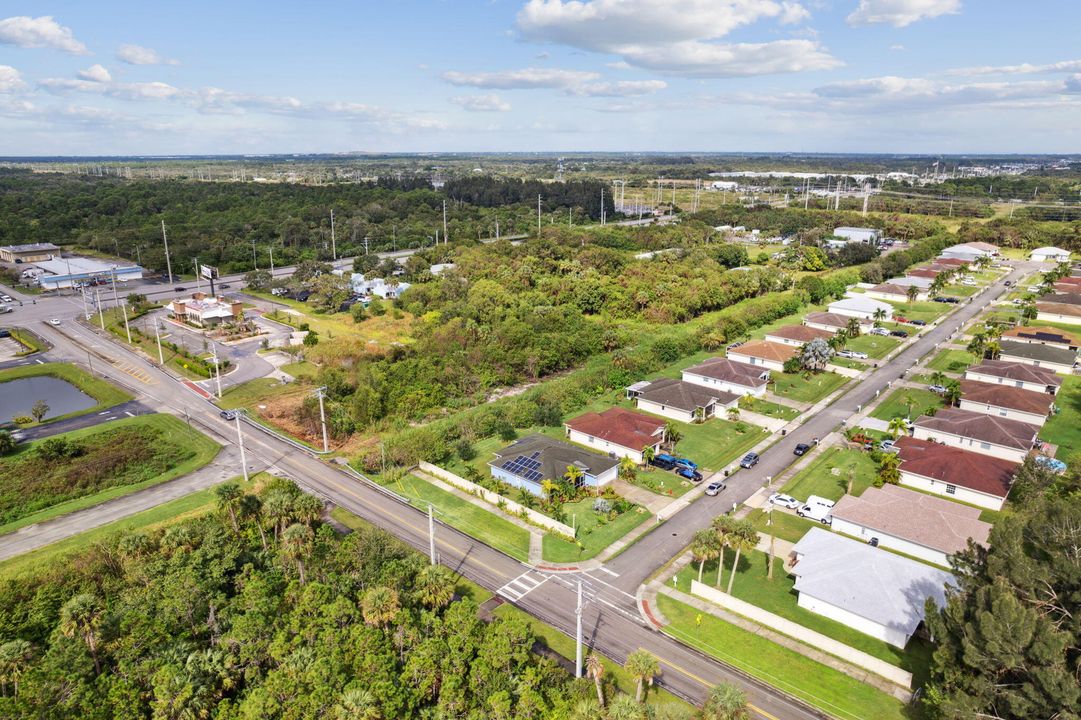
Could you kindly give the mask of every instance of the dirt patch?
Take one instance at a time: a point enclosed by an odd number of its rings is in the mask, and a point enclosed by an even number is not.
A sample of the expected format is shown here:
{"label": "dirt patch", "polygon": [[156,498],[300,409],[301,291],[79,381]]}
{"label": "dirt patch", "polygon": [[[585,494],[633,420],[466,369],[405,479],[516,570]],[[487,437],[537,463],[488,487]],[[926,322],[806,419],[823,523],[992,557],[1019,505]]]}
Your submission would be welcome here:
{"label": "dirt patch", "polygon": [[[311,421],[301,419],[301,407],[308,393],[300,392],[270,397],[253,404],[253,410],[263,421],[295,438],[299,439],[317,449],[322,449],[322,434],[320,425],[317,417]],[[332,451],[352,453],[368,438],[354,435],[344,440],[336,440],[332,437],[329,438],[329,446]]]}

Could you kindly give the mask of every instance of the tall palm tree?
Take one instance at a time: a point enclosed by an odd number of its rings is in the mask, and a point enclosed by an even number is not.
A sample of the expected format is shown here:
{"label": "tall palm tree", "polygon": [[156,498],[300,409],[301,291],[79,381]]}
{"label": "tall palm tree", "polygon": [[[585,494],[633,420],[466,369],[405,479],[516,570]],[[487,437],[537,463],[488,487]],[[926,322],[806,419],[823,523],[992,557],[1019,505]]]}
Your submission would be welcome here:
{"label": "tall palm tree", "polygon": [[241,517],[254,519],[254,523],[259,532],[263,551],[267,551],[268,547],[264,524],[265,521],[262,514],[263,505],[261,500],[258,496],[251,494],[244,494],[241,499],[239,509]]}
{"label": "tall palm tree", "polygon": [[749,720],[751,716],[750,708],[745,694],[737,686],[727,683],[723,683],[712,688],[700,716],[704,720]]}
{"label": "tall palm tree", "polygon": [[682,433],[674,423],[670,421],[665,423],[664,431],[664,435],[668,443],[673,447],[683,438]]}
{"label": "tall palm tree", "polygon": [[649,464],[654,458],[656,454],[655,449],[651,446],[647,446],[643,448],[641,453],[645,464]]}
{"label": "tall palm tree", "polygon": [[309,526],[299,523],[293,523],[283,532],[281,538],[281,550],[284,557],[296,565],[301,586],[306,583],[305,562],[312,552],[314,541],[314,534]]}
{"label": "tall palm tree", "polygon": [[838,351],[844,348],[847,343],[847,335],[842,331],[831,336],[827,341],[827,343],[832,350]]}
{"label": "tall palm tree", "polygon": [[642,648],[631,653],[628,657],[624,667],[631,676],[636,680],[637,685],[635,701],[642,703],[646,684],[652,685],[654,678],[660,674],[659,662],[655,656]]}
{"label": "tall palm tree", "polygon": [[888,431],[893,439],[897,439],[902,434],[907,433],[907,426],[904,418],[898,416],[890,419],[888,426]]}
{"label": "tall palm tree", "polygon": [[879,308],[874,311],[873,315],[874,325],[877,327],[879,327],[886,317],[886,312],[883,308]]}
{"label": "tall palm tree", "polygon": [[978,332],[973,334],[972,338],[966,348],[968,352],[972,353],[977,359],[982,359],[987,348],[986,336],[982,333]]}
{"label": "tall palm tree", "polygon": [[227,482],[216,487],[214,492],[216,497],[218,508],[227,512],[234,532],[239,532],[238,511],[244,493],[236,482]]}
{"label": "tall palm tree", "polygon": [[101,628],[104,618],[104,612],[98,600],[94,595],[86,593],[76,595],[70,599],[61,607],[59,628],[62,634],[68,637],[77,637],[84,642],[92,658],[97,675],[101,673],[101,667],[98,652],[101,636]]}
{"label": "tall palm tree", "polygon": [[596,653],[591,653],[586,658],[586,675],[594,680],[599,706],[603,707],[605,702],[602,679],[606,669]]}
{"label": "tall palm tree", "polygon": [[941,371],[936,371],[930,376],[931,384],[937,385],[944,386],[949,378]]}
{"label": "tall palm tree", "polygon": [[878,476],[883,484],[891,484],[896,485],[899,481],[899,472],[900,458],[895,454],[889,453],[882,455],[879,464],[879,471]]}
{"label": "tall palm tree", "polygon": [[19,680],[26,669],[33,650],[31,643],[22,639],[15,639],[0,645],[0,693],[5,695],[8,682],[13,684],[14,697],[18,698],[18,688]]}
{"label": "tall palm tree", "polygon": [[441,565],[427,565],[417,575],[414,582],[415,586],[415,593],[419,601],[423,606],[433,609],[440,609],[449,605],[454,596],[455,586],[457,578],[451,570]]}
{"label": "tall palm tree", "polygon": [[362,614],[366,623],[375,627],[386,628],[393,620],[400,608],[399,596],[396,590],[382,586],[377,586],[367,591],[362,599]]}
{"label": "tall palm tree", "polygon": [[718,556],[719,543],[717,534],[714,530],[707,528],[696,532],[693,538],[690,549],[695,561],[699,563],[698,580],[701,583],[705,562]]}
{"label": "tall palm tree", "polygon": [[996,340],[992,340],[987,343],[985,350],[985,358],[993,360],[998,359],[1001,353],[1001,344]]}
{"label": "tall palm tree", "polygon": [[292,516],[293,508],[293,497],[283,490],[276,489],[266,493],[263,502],[263,510],[265,517],[273,523],[274,537],[276,541]]}
{"label": "tall palm tree", "polygon": [[296,521],[304,523],[308,525],[312,525],[323,516],[324,508],[323,502],[315,496],[307,494],[302,494],[294,498],[292,516]]}
{"label": "tall palm tree", "polygon": [[718,556],[718,568],[716,582],[716,587],[720,587],[724,562],[724,551],[727,546],[732,527],[733,519],[726,515],[721,515],[714,518],[712,522],[712,527],[717,537],[718,547],[717,558]]}
{"label": "tall palm tree", "polygon": [[727,589],[727,593],[731,596],[739,560],[742,552],[749,552],[757,546],[758,540],[757,531],[749,521],[743,520],[738,520],[733,523],[734,527],[730,538],[729,543],[736,551]]}
{"label": "tall palm tree", "polygon": [[858,318],[854,317],[850,317],[848,321],[847,320],[846,332],[849,338],[858,338],[861,333],[861,325]]}
{"label": "tall palm tree", "polygon": [[918,288],[914,285],[909,285],[906,291],[906,297],[909,303],[915,302],[919,294]]}
{"label": "tall palm tree", "polygon": [[958,405],[962,395],[961,387],[959,382],[955,380],[951,380],[946,383],[946,390],[943,394],[944,401],[948,407],[952,407]]}

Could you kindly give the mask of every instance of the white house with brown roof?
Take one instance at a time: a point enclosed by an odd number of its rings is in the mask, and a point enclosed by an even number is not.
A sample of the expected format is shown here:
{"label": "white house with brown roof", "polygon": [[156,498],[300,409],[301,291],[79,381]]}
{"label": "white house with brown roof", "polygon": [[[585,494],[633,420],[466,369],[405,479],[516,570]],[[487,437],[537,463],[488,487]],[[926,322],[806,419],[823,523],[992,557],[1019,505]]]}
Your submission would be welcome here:
{"label": "white house with brown roof", "polygon": [[[804,325],[816,329],[824,330],[834,334],[842,330],[846,330],[848,326],[848,322],[852,316],[826,312],[810,312],[804,318]],[[861,332],[866,330],[873,326],[873,321],[865,318],[857,318]]]}
{"label": "white house with brown roof", "polygon": [[1056,394],[1062,384],[1062,378],[1052,370],[1014,361],[992,360],[985,360],[978,365],[970,366],[965,372],[963,379],[1014,387],[1026,390]]}
{"label": "white house with brown roof", "polygon": [[924,301],[928,299],[928,293],[924,290],[915,285],[905,285],[895,284],[892,281],[876,285],[867,290],[865,294],[869,297],[890,301],[904,303],[909,301],[908,293],[910,287],[916,287],[915,301]]}
{"label": "white house with brown roof", "polygon": [[949,557],[965,549],[969,539],[985,545],[992,525],[979,520],[981,510],[894,485],[885,485],[881,488],[868,488],[861,496],[846,495],[837,502],[831,511],[832,520],[831,529],[867,542],[945,567],[949,567]]}
{"label": "white house with brown roof", "polygon": [[1002,385],[971,380],[960,380],[960,388],[962,393],[959,404],[960,409],[1019,421],[1039,426],[1045,423],[1054,404],[1055,396],[1045,392],[1038,392]]}
{"label": "white house with brown roof", "polygon": [[726,409],[738,405],[740,395],[675,379],[665,378],[649,382],[637,383],[627,389],[627,395],[640,410],[672,419],[688,423],[703,421],[724,413]]}
{"label": "white house with brown roof", "polygon": [[1001,509],[1008,495],[1020,464],[1010,461],[939,444],[904,436],[895,443],[901,459],[900,472],[900,484],[915,489],[996,511]]}
{"label": "white house with brown roof", "polygon": [[751,340],[736,348],[730,347],[726,352],[727,357],[731,360],[753,366],[759,366],[778,371],[783,371],[784,362],[798,354],[798,348],[794,346],[765,341]]}
{"label": "white house with brown roof", "polygon": [[799,347],[815,339],[828,340],[835,335],[835,331],[829,331],[811,327],[807,325],[787,325],[768,332],[765,336],[765,341],[774,343]]}
{"label": "white house with brown roof", "polygon": [[1070,292],[1048,294],[1038,298],[1036,303],[1037,315],[1037,320],[1045,322],[1053,322],[1077,325],[1081,325],[1081,293],[1074,291]]}
{"label": "white house with brown roof", "polygon": [[684,381],[709,388],[740,395],[750,395],[761,398],[766,392],[771,372],[765,367],[751,365],[720,357],[715,357],[706,360],[698,365],[682,370],[682,377]]}
{"label": "white house with brown roof", "polygon": [[657,453],[665,439],[665,422],[653,417],[614,406],[600,413],[589,412],[565,422],[566,436],[572,441],[618,457],[628,457],[640,464],[644,462],[643,450],[648,447]]}
{"label": "white house with brown roof", "polygon": [[1021,462],[1033,448],[1040,426],[955,408],[946,408],[939,411],[933,416],[921,416],[914,422],[913,435],[916,439],[932,441],[1015,462]]}

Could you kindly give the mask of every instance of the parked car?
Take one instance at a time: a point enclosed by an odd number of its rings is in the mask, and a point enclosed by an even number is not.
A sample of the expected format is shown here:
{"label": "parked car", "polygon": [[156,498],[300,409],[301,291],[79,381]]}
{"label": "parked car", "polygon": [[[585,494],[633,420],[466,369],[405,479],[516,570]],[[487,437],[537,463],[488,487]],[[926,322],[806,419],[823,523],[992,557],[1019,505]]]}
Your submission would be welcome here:
{"label": "parked car", "polygon": [[740,463],[740,468],[749,469],[756,465],[760,461],[760,456],[754,452],[748,452],[743,458]]}
{"label": "parked car", "polygon": [[1013,284],[1011,280],[1007,280],[1004,282],[1004,286],[1007,287],[1011,287]]}
{"label": "parked car", "polygon": [[668,455],[658,455],[650,460],[650,465],[665,470],[671,470],[675,468],[675,458]]}
{"label": "parked car", "polygon": [[678,458],[675,463],[678,468],[684,468],[692,470],[698,470],[698,465],[694,462],[689,459],[685,458]]}
{"label": "parked car", "polygon": [[791,496],[778,493],[774,493],[768,497],[768,502],[771,504],[790,509],[796,509],[802,505],[798,500]]}
{"label": "parked car", "polygon": [[890,333],[887,329],[879,327],[875,327],[868,331],[868,334],[872,335],[881,336],[889,336]]}
{"label": "parked car", "polygon": [[868,355],[862,352],[850,350],[842,350],[836,353],[839,357],[859,359],[867,359]]}
{"label": "parked car", "polygon": [[937,394],[941,394],[945,393],[948,389],[944,386],[939,384],[933,384],[928,386],[928,390]]}
{"label": "parked car", "polygon": [[949,301],[943,296],[937,296],[932,300],[935,302],[941,303],[945,303]]}
{"label": "parked car", "polygon": [[794,455],[801,456],[810,450],[810,445],[806,443],[800,443],[795,446],[794,451]]}
{"label": "parked car", "polygon": [[907,331],[898,329],[899,330],[894,330],[889,333],[890,336],[902,338],[908,338],[909,334]]}
{"label": "parked car", "polygon": [[188,289],[184,286],[176,286],[172,289],[177,292],[183,292],[187,290]]}
{"label": "parked car", "polygon": [[878,447],[880,451],[893,454],[901,452],[896,446],[895,441],[891,439],[887,439],[880,442]]}
{"label": "parked car", "polygon": [[896,316],[896,314],[893,318],[894,321],[900,323],[906,323],[910,322],[908,319],[902,316]]}
{"label": "parked car", "polygon": [[238,414],[238,410],[222,410],[219,414],[221,418],[227,421],[231,421],[235,420]]}
{"label": "parked car", "polygon": [[944,296],[944,302],[951,304],[957,304],[961,301],[958,298],[950,296]]}
{"label": "parked car", "polygon": [[723,481],[718,481],[710,484],[706,487],[705,494],[708,496],[716,496],[721,492],[726,489],[726,485]]}
{"label": "parked car", "polygon": [[701,482],[703,479],[703,475],[697,470],[684,467],[680,467],[676,470],[676,474],[692,482],[697,483]]}
{"label": "parked car", "polygon": [[796,510],[796,514],[800,517],[806,517],[828,525],[832,522],[831,512],[835,502],[812,494],[804,505]]}
{"label": "parked car", "polygon": [[13,302],[13,298],[10,296],[6,294],[0,294],[0,301],[7,302]]}
{"label": "parked car", "polygon": [[0,338],[3,338],[10,337],[11,333],[11,331],[7,328],[0,328]]}
{"label": "parked car", "polygon": [[910,323],[909,324],[916,326],[922,327],[927,325],[927,322],[922,320],[912,320],[908,322]]}

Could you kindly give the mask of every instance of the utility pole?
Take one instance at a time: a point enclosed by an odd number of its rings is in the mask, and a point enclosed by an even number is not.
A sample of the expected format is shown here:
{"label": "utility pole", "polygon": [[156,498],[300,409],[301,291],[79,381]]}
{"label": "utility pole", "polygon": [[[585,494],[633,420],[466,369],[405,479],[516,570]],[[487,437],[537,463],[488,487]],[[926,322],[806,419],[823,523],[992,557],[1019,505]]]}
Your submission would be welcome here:
{"label": "utility pole", "polygon": [[171,263],[168,246],[166,229],[164,221],[162,219],[161,224],[165,256],[167,265],[168,281],[170,285],[173,283],[173,277],[171,269]]}
{"label": "utility pole", "polygon": [[243,478],[246,483],[249,480],[244,447],[243,438],[241,427],[241,418],[240,420],[241,411],[237,410],[234,417],[236,424],[238,436],[238,443],[240,451]]}
{"label": "utility pole", "polygon": [[197,256],[194,259],[194,271],[196,276],[197,288],[199,292],[202,292],[202,275],[199,270],[199,262]]}
{"label": "utility pole", "polygon": [[270,271],[273,277],[274,270],[273,247],[271,244],[268,248],[269,249],[270,263]]}
{"label": "utility pole", "polygon": [[330,212],[331,228],[332,252],[332,258],[335,262],[337,260],[336,253],[336,242],[335,223],[334,212],[333,207]]}
{"label": "utility pole", "polygon": [[218,356],[216,346],[213,346],[213,359],[215,370],[217,389],[217,396],[219,400],[222,398],[222,392],[220,374],[220,365]]}
{"label": "utility pole", "polygon": [[603,186],[600,192],[600,224],[603,226],[605,223],[605,214],[604,195],[604,191]]}
{"label": "utility pole", "polygon": [[324,406],[324,399],[327,388],[325,385],[316,389],[315,391],[319,401],[321,424],[324,453],[329,451],[327,431]]}
{"label": "utility pole", "polygon": [[102,306],[100,300],[100,294],[97,287],[95,289],[95,303],[99,312],[99,320],[101,325],[101,329],[105,331],[105,326]]}
{"label": "utility pole", "polygon": [[159,365],[162,366],[164,365],[164,361],[161,343],[160,334],[160,323],[156,318],[154,324],[158,352],[159,354]]}
{"label": "utility pole", "polygon": [[435,537],[434,513],[432,504],[429,502],[428,507],[429,545],[430,565],[437,565]]}
{"label": "utility pole", "polygon": [[253,237],[252,242],[253,258],[253,262],[254,270],[258,271],[258,269],[256,243],[255,239]]}
{"label": "utility pole", "polygon": [[445,198],[443,201],[443,226],[444,244],[448,243],[447,220],[447,204]]}
{"label": "utility pole", "polygon": [[127,304],[126,302],[120,307],[122,307],[125,329],[129,345],[133,344],[132,343],[130,329],[128,320],[128,316],[126,310]]}
{"label": "utility pole", "polygon": [[538,236],[541,231],[541,204],[542,196],[538,193],[537,204],[537,220]]}
{"label": "utility pole", "polygon": [[582,654],[582,613],[583,609],[582,596],[582,582],[580,578],[577,583],[577,604],[575,612],[576,618],[576,655],[575,678],[582,678],[582,667],[583,661]]}

